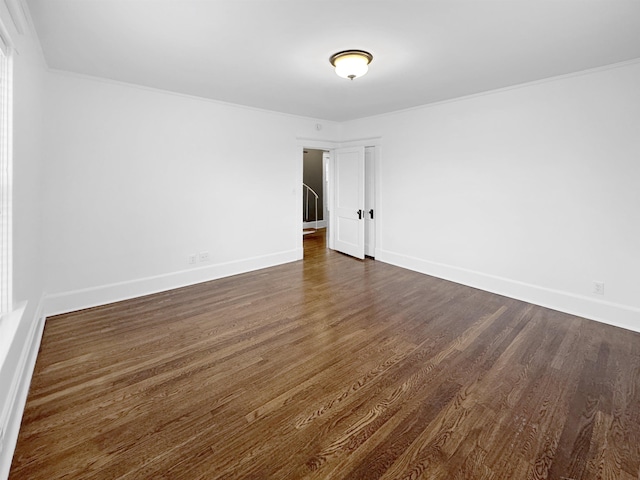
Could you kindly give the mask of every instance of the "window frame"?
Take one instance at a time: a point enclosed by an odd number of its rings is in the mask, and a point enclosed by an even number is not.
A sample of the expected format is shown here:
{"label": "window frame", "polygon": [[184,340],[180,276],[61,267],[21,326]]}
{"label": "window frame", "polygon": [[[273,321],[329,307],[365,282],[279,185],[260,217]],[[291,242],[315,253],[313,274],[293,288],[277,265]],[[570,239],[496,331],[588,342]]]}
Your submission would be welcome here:
{"label": "window frame", "polygon": [[12,71],[12,52],[5,35],[0,32],[0,315],[10,312],[13,306],[12,278],[13,274],[12,255],[12,161],[12,103],[11,87]]}

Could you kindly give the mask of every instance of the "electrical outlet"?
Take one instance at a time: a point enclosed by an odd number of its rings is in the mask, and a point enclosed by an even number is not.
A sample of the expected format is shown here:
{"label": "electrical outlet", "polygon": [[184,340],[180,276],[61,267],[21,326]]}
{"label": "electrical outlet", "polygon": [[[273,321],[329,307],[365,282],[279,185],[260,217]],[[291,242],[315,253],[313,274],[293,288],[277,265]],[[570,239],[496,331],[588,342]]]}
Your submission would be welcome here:
{"label": "electrical outlet", "polygon": [[195,264],[197,260],[197,258],[196,254],[190,254],[188,257],[188,264]]}
{"label": "electrical outlet", "polygon": [[205,262],[209,261],[210,257],[209,252],[207,251],[203,252],[200,252],[199,255],[199,261],[201,262]]}
{"label": "electrical outlet", "polygon": [[596,294],[600,295],[604,295],[604,282],[593,281],[593,293]]}

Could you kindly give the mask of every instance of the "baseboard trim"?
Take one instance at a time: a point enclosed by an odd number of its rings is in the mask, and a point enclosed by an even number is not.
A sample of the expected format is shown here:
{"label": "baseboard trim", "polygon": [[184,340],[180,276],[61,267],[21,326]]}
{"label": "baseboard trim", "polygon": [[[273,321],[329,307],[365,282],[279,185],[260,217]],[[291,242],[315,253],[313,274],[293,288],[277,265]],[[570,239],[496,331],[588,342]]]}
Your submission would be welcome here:
{"label": "baseboard trim", "polygon": [[[4,480],[8,478],[13,456],[17,442],[20,426],[26,403],[29,389],[42,337],[45,321],[43,309],[43,299],[41,298],[33,318],[14,373],[8,392],[5,412],[2,416],[0,425],[4,433],[0,447],[0,479]],[[21,318],[21,323],[28,320]]]}
{"label": "baseboard trim", "polygon": [[608,302],[564,291],[556,290],[453,266],[425,260],[388,251],[376,249],[376,260],[439,278],[523,301],[570,314],[633,331],[640,332],[640,309],[631,306]]}
{"label": "baseboard trim", "polygon": [[45,310],[46,316],[61,314],[116,302],[205,282],[274,266],[303,259],[303,248],[298,248],[292,250],[230,262],[208,265],[157,276],[149,277],[78,290],[46,295],[45,300]]}
{"label": "baseboard trim", "polygon": [[327,221],[325,220],[319,220],[316,225],[316,221],[304,222],[303,223],[303,229],[318,228],[326,228],[327,226]]}

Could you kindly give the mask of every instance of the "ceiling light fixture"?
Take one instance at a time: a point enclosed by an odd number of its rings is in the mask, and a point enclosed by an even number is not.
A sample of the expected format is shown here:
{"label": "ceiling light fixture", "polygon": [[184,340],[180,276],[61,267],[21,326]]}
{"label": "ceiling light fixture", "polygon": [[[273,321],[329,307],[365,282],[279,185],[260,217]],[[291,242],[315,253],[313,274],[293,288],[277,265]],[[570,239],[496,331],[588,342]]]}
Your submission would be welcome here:
{"label": "ceiling light fixture", "polygon": [[360,50],[347,50],[336,53],[330,57],[330,63],[334,66],[337,75],[344,78],[348,78],[352,80],[357,77],[360,77],[366,74],[368,70],[368,64],[372,61],[373,57],[370,53]]}

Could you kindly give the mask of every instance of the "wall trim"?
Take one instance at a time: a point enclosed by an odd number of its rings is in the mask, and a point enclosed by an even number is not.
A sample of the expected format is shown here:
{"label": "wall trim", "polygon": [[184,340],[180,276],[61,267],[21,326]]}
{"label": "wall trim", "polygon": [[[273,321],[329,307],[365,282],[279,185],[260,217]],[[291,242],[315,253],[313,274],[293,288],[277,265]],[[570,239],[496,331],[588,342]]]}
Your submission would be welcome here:
{"label": "wall trim", "polygon": [[226,107],[234,108],[266,114],[271,114],[285,117],[314,122],[314,124],[321,123],[330,123],[338,126],[341,122],[333,120],[314,117],[257,107],[249,105],[239,104],[213,98],[207,97],[165,89],[103,77],[49,67],[46,72],[56,75],[116,86],[127,87],[154,93],[210,103]]}
{"label": "wall trim", "polygon": [[376,249],[376,260],[453,282],[534,304],[544,307],[633,331],[640,332],[640,308],[600,300],[559,290],[552,289],[449,265],[433,262],[380,249]]}
{"label": "wall trim", "polygon": [[371,115],[341,122],[342,124],[367,119],[372,119],[383,118],[397,115],[419,110],[424,110],[451,103],[460,102],[485,96],[489,96],[518,89],[560,81],[571,78],[584,76],[640,64],[640,58],[636,58],[629,60],[615,63],[563,74],[553,76],[531,81],[465,95],[454,97],[448,99],[430,102],[398,110]]}
{"label": "wall trim", "polygon": [[[305,229],[316,228],[316,222],[314,221],[309,221],[307,222],[303,222],[303,229]],[[325,228],[327,227],[327,221],[325,220],[318,220],[317,224],[317,228]]]}
{"label": "wall trim", "polygon": [[17,33],[23,35],[28,29],[26,15],[24,7],[21,0],[4,0],[8,13]]}
{"label": "wall trim", "polygon": [[296,141],[299,147],[306,148],[324,150],[332,150],[338,148],[345,148],[362,146],[366,147],[379,146],[383,136],[373,136],[371,137],[367,137],[348,139],[344,139],[339,141],[326,139],[303,137],[296,137]]}
{"label": "wall trim", "polygon": [[301,149],[307,148],[312,149],[316,149],[326,151],[339,147],[340,141],[323,138],[300,137],[299,135],[296,139],[297,146]]}
{"label": "wall trim", "polygon": [[83,289],[46,295],[44,310],[47,316],[57,315],[143,296],[201,283],[226,277],[292,262],[302,259],[304,253],[302,248],[295,249],[241,260],[210,265],[159,275]]}
{"label": "wall trim", "polygon": [[380,146],[382,138],[381,136],[375,136],[373,137],[367,137],[351,139],[347,139],[340,142],[340,148],[359,147],[376,147]]}
{"label": "wall trim", "polygon": [[[45,321],[43,306],[43,298],[41,298],[31,323],[24,345],[22,346],[18,362],[15,367],[6,402],[4,411],[0,413],[0,426],[4,433],[0,447],[0,479],[7,479],[16,445],[30,385],[42,337]],[[21,323],[30,321],[23,316],[26,305],[26,301],[16,313],[21,318],[13,319]]]}

